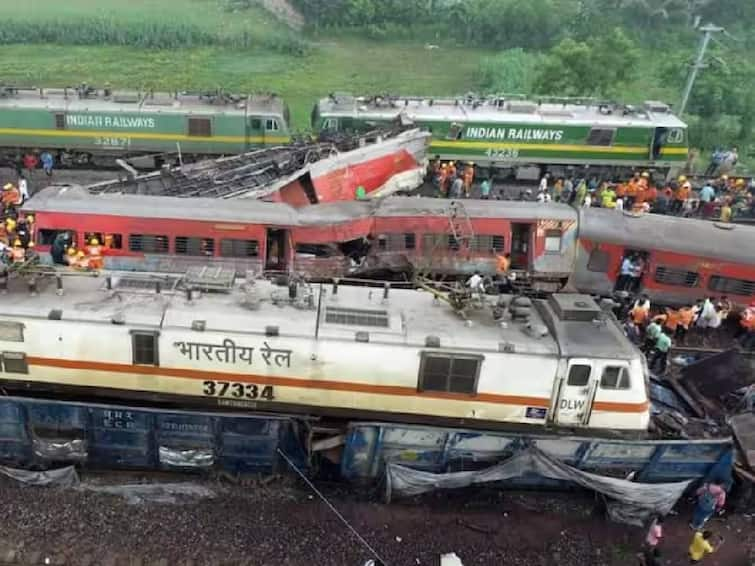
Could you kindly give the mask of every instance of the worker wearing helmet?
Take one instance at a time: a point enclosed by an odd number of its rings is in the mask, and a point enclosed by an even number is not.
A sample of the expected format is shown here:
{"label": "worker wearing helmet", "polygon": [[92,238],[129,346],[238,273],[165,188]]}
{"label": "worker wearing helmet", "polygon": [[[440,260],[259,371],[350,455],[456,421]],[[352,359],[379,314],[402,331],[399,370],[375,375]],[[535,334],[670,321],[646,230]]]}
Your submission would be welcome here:
{"label": "worker wearing helmet", "polygon": [[7,183],[3,188],[2,198],[3,208],[7,211],[21,204],[21,194],[19,190],[16,186],[11,183]]}
{"label": "worker wearing helmet", "polygon": [[92,269],[99,270],[103,269],[103,263],[102,250],[98,237],[92,237],[89,242],[89,244],[86,248],[86,253],[88,257],[88,267]]}
{"label": "worker wearing helmet", "polygon": [[447,196],[448,192],[449,170],[448,165],[444,163],[441,166],[438,179],[438,184],[440,195],[443,199]]}
{"label": "worker wearing helmet", "polygon": [[453,179],[456,177],[457,173],[457,169],[454,161],[450,161],[448,164],[447,173],[448,171],[448,177],[449,179]]}
{"label": "worker wearing helmet", "polygon": [[75,268],[82,270],[88,270],[90,266],[88,257],[84,250],[79,250],[75,256]]}
{"label": "worker wearing helmet", "polygon": [[72,245],[67,249],[66,254],[64,261],[69,267],[75,267],[77,255],[76,247]]}

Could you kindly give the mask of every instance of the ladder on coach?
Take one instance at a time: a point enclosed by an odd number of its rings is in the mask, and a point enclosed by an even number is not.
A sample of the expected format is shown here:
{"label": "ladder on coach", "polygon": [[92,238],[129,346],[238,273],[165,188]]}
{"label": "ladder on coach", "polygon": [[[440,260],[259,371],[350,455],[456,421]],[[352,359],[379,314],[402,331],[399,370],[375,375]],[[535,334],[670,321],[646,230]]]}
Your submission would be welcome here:
{"label": "ladder on coach", "polygon": [[[448,270],[446,263],[460,261],[452,256],[464,254],[473,247],[475,234],[474,228],[463,201],[453,199],[444,210],[448,221],[448,230],[446,234],[429,235],[432,239],[431,248],[424,253],[422,265],[415,268],[415,279],[419,282],[426,282],[432,280],[437,275],[442,274]],[[450,271],[457,272],[456,267],[455,267]]]}

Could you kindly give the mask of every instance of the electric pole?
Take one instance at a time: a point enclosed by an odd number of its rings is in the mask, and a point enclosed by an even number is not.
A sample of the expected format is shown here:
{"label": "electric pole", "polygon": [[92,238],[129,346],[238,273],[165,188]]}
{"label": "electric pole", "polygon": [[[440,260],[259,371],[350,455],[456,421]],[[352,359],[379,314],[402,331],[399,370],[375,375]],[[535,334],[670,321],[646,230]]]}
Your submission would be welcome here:
{"label": "electric pole", "polygon": [[724,28],[708,24],[698,29],[704,34],[701,40],[696,59],[690,70],[683,94],[681,103],[678,114],[681,117],[685,111],[695,81],[699,70],[708,66],[704,61],[705,53],[713,34],[724,31]]}

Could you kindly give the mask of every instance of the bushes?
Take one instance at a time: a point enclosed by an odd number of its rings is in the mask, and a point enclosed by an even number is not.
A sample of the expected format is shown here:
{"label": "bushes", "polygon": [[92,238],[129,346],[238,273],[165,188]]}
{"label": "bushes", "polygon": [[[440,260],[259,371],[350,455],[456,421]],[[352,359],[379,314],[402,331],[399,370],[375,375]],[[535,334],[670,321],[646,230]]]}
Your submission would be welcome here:
{"label": "bushes", "polygon": [[294,55],[304,54],[308,49],[308,43],[289,32],[260,35],[243,28],[216,31],[190,22],[125,19],[118,19],[101,16],[60,19],[25,19],[8,18],[0,19],[0,44],[41,43],[86,45],[126,46],[157,49],[163,49],[217,46],[244,49],[259,47]]}
{"label": "bushes", "polygon": [[543,56],[539,54],[528,53],[518,48],[506,51],[491,57],[486,57],[481,60],[479,74],[480,84],[484,93],[509,94],[527,94],[533,91],[533,80],[535,76],[536,70],[541,63]]}

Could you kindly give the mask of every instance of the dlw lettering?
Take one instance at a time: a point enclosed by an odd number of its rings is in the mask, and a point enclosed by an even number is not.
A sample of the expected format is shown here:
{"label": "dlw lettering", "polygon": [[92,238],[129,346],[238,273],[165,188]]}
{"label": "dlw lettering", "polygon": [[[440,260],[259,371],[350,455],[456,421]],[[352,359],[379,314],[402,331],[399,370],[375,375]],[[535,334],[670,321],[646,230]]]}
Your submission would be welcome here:
{"label": "dlw lettering", "polygon": [[585,400],[574,400],[562,399],[560,402],[560,409],[562,410],[577,411],[582,409],[585,405]]}

